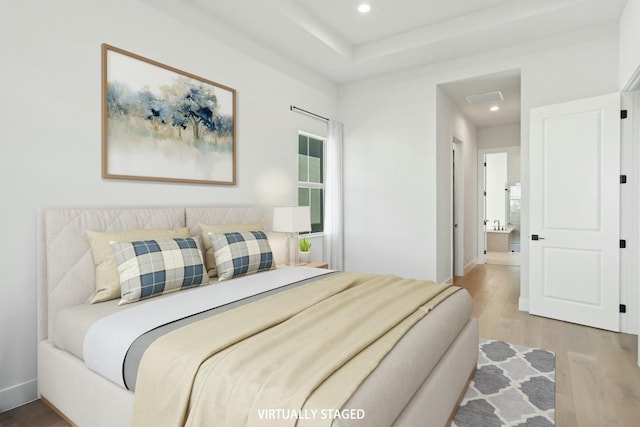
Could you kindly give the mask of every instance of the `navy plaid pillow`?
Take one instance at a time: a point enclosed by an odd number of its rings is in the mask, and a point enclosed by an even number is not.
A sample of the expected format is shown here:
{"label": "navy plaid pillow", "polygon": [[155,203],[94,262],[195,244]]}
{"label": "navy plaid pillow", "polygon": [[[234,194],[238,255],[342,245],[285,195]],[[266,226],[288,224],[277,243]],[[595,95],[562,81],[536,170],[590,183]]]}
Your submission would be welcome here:
{"label": "navy plaid pillow", "polygon": [[168,238],[163,239],[127,242],[111,242],[119,272],[121,288],[121,300],[119,304],[136,301],[158,295],[200,285],[208,278],[203,263],[201,252],[193,238]]}
{"label": "navy plaid pillow", "polygon": [[216,262],[216,266],[219,280],[223,280],[271,269],[275,267],[273,256],[268,240],[265,233],[261,231],[249,231],[247,232],[213,233],[209,233]]}

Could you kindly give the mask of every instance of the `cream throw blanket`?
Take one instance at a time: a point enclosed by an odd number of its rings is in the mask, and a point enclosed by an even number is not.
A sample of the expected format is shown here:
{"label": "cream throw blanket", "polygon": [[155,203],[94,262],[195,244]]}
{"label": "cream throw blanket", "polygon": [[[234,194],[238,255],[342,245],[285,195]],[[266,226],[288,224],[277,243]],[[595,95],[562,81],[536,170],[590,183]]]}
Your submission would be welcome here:
{"label": "cream throw blanket", "polygon": [[254,302],[186,326],[159,338],[144,354],[139,370],[135,395],[133,426],[279,426],[329,426],[332,421],[332,410],[339,409],[367,376],[405,333],[432,308],[459,288],[444,284],[388,276],[341,273]]}

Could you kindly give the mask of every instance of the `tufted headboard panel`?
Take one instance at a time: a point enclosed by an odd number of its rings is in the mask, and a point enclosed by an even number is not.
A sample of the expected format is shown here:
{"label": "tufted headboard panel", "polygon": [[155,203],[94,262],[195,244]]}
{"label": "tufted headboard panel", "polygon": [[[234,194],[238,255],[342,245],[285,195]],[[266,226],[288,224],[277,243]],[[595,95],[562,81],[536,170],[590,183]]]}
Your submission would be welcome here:
{"label": "tufted headboard panel", "polygon": [[186,217],[186,226],[189,227],[192,235],[200,235],[200,229],[199,224],[229,224],[250,223],[263,222],[266,230],[271,230],[271,219],[270,214],[273,209],[264,207],[208,207],[187,207],[185,211]]}
{"label": "tufted headboard panel", "polygon": [[38,332],[39,341],[51,336],[53,323],[56,313],[63,308],[87,302],[95,291],[95,270],[92,256],[85,230],[113,231],[146,228],[177,228],[185,226],[185,209],[180,207],[163,208],[64,208],[44,209],[39,212],[38,249]]}
{"label": "tufted headboard panel", "polygon": [[[171,228],[190,227],[191,235],[200,235],[199,223],[213,224],[250,223],[263,222],[266,230],[271,230],[272,208],[264,207],[229,206],[204,206],[198,207],[90,208],[49,208],[38,211],[38,340],[52,337],[55,315],[62,309],[89,301],[95,291],[95,267],[85,230],[112,231],[147,228]],[[279,247],[286,244],[285,236],[277,232],[274,240]],[[278,248],[278,252],[284,252],[284,248]]]}

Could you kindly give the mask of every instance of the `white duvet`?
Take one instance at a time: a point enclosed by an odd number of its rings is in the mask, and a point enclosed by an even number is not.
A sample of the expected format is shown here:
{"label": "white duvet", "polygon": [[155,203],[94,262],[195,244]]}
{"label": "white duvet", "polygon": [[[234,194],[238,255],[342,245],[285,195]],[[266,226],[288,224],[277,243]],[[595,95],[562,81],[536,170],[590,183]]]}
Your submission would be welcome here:
{"label": "white duvet", "polygon": [[271,270],[182,292],[178,292],[151,300],[144,304],[138,305],[132,304],[130,308],[112,314],[99,320],[92,325],[85,336],[83,344],[83,353],[85,362],[89,368],[124,388],[123,363],[128,349],[137,338],[152,329],[188,316],[221,306],[293,283],[327,274],[329,270],[303,267]]}

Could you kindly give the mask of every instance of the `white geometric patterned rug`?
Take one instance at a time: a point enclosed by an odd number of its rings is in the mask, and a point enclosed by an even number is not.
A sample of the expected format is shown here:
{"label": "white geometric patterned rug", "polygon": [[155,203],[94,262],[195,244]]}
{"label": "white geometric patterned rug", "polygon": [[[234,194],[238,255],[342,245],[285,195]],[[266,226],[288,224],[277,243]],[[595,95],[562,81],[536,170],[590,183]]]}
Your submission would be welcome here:
{"label": "white geometric patterned rug", "polygon": [[497,427],[508,426],[531,427],[550,427],[555,425],[555,354],[549,351],[510,344],[502,341],[488,340],[480,338],[477,370],[451,425],[457,427]]}

